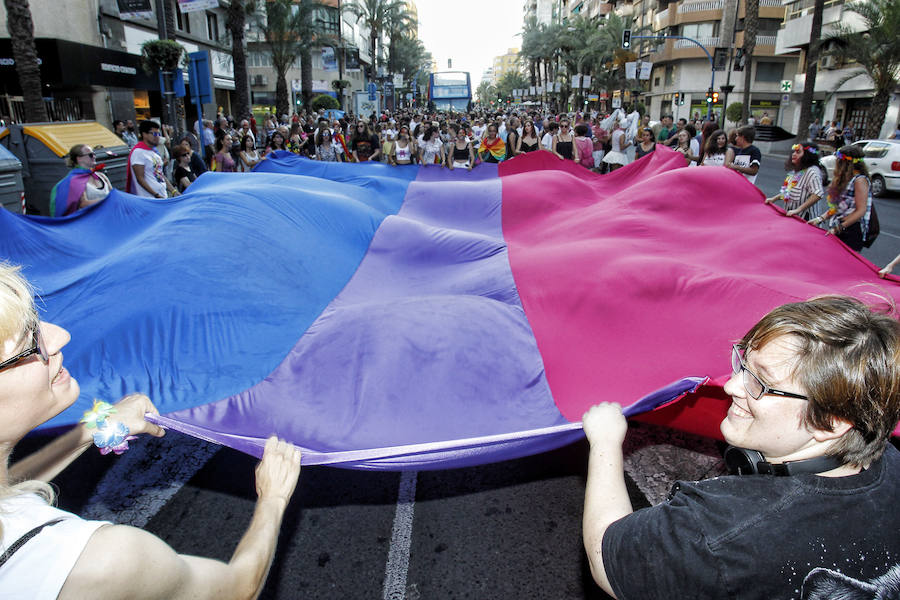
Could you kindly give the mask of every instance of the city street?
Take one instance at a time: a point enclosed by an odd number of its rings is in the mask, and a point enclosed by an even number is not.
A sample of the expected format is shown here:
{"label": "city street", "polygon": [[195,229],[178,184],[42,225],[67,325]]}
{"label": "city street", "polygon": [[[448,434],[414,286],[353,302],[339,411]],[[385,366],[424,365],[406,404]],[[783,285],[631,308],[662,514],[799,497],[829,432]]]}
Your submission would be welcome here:
{"label": "city street", "polygon": [[[285,600],[304,598],[600,598],[606,598],[592,582],[581,543],[581,519],[587,448],[583,441],[542,455],[474,468],[414,473],[365,472],[322,467],[304,468],[297,492],[284,521],[278,553],[262,597]],[[92,448],[57,480],[60,507],[93,518],[145,527],[171,544],[177,551],[227,560],[238,543],[254,509],[254,458],[170,431],[166,438],[138,440],[124,456],[101,456]],[[628,484],[635,508],[661,502],[675,478],[700,479],[721,472],[718,443],[645,424],[634,424],[626,443]],[[900,198],[878,199],[883,233],[874,246],[862,254],[880,266],[900,251]],[[765,157],[758,184],[766,194],[776,193],[783,176],[783,157]],[[30,438],[18,448],[21,455],[44,440]]]}
{"label": "city street", "polygon": [[[864,248],[860,254],[881,268],[900,253],[900,195],[893,192],[884,197],[875,199],[875,205],[878,213],[881,230],[879,237],[870,248]],[[784,165],[785,156],[774,156],[770,155],[763,157],[762,167],[756,183],[759,188],[768,196],[776,194],[779,190],[785,174]]]}

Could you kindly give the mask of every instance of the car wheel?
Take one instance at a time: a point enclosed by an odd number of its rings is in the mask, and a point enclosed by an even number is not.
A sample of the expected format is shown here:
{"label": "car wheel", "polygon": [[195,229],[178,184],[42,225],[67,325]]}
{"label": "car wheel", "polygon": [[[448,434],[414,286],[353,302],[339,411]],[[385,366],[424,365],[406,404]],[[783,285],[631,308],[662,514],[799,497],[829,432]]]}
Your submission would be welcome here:
{"label": "car wheel", "polygon": [[880,197],[885,193],[886,188],[884,179],[880,176],[875,175],[871,181],[872,192],[873,196]]}

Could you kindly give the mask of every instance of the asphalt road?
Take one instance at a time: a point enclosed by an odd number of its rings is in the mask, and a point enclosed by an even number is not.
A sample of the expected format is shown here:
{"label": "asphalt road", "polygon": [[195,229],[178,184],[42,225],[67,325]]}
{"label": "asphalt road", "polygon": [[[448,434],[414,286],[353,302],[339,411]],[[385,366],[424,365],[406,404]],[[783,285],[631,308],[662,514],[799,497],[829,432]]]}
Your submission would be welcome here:
{"label": "asphalt road", "polygon": [[[328,599],[559,598],[585,599],[606,598],[591,581],[581,543],[581,521],[587,446],[582,442],[542,455],[474,468],[405,474],[353,471],[324,467],[304,467],[298,489],[284,521],[278,553],[262,598],[283,600],[306,598]],[[57,480],[60,507],[94,518],[139,525],[162,537],[178,551],[227,560],[237,544],[251,516],[254,501],[253,458],[172,432],[161,440],[139,440],[123,457],[101,456],[91,449]],[[628,485],[635,508],[661,502],[674,479],[697,479],[720,472],[719,447],[712,441],[642,424],[633,424],[626,442]],[[881,266],[900,252],[900,198],[878,200],[882,226],[881,238],[862,254]],[[765,157],[758,184],[767,195],[776,192],[783,176],[782,157]],[[44,441],[29,438],[18,450],[21,454]]]}
{"label": "asphalt road", "polygon": [[[879,236],[870,248],[864,248],[861,254],[869,260],[880,267],[884,266],[900,253],[900,195],[890,192],[887,196],[875,199],[875,205],[878,213],[881,231]],[[768,197],[778,193],[785,174],[784,165],[785,156],[764,156],[761,169],[756,184]],[[900,274],[899,268],[895,274]]]}

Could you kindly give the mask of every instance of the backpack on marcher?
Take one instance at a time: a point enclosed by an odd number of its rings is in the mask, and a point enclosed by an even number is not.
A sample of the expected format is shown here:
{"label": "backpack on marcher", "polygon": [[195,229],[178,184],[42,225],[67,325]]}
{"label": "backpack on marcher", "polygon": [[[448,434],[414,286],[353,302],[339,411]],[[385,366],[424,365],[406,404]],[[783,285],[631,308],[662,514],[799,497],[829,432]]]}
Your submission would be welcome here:
{"label": "backpack on marcher", "polygon": [[863,247],[871,247],[880,232],[880,225],[874,203],[873,201],[869,218],[867,231],[863,243]]}

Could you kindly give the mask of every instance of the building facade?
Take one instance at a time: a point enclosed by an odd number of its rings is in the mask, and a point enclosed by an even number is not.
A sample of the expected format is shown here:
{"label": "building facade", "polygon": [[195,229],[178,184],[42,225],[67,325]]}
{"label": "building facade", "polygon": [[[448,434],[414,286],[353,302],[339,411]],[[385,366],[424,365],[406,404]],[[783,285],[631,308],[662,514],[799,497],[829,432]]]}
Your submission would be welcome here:
{"label": "building facade", "polygon": [[525,0],[523,7],[524,15],[524,22],[529,22],[532,18],[539,24],[547,24],[558,21],[562,16],[563,4],[562,0]]}
{"label": "building facade", "polygon": [[[320,0],[322,5],[315,9],[313,17],[317,34],[316,43],[311,52],[313,94],[328,94],[337,98],[338,94],[331,82],[340,79],[349,83],[349,87],[344,88],[343,106],[348,106],[347,100],[356,92],[365,89],[366,71],[373,62],[369,52],[368,28],[348,13],[341,15],[339,0]],[[275,108],[275,95],[277,77],[259,22],[252,22],[247,32],[248,72],[250,80],[251,104],[255,113],[273,112]],[[286,77],[294,106],[300,104],[301,80],[301,66],[299,55],[287,72]]]}
{"label": "building facade", "polygon": [[491,71],[491,83],[495,85],[507,72],[522,72],[522,62],[518,48],[510,48],[504,55],[494,56]]}
{"label": "building facade", "polygon": [[[163,110],[158,75],[144,73],[140,61],[141,46],[145,41],[159,39],[157,20],[153,9],[141,16],[122,16],[115,0],[29,0],[47,104],[52,120],[96,120],[108,126],[116,119],[159,118]],[[176,16],[176,38],[190,52],[209,50],[216,106],[229,111],[234,87],[233,69],[225,29],[225,9],[221,7],[183,14],[178,11],[176,0],[165,0],[173,5]],[[0,46],[0,72],[4,87],[0,110],[14,120],[22,120],[21,91],[18,86],[4,7],[0,6],[0,19],[4,24]],[[186,100],[187,120],[197,112]]]}
{"label": "building facade", "polygon": [[[861,70],[857,64],[840,64],[831,57],[821,57],[818,63],[815,88],[813,96],[813,116],[823,121],[837,121],[842,125],[851,124],[856,132],[862,132],[866,125],[874,89],[873,81],[866,75],[847,78]],[[812,15],[811,2],[799,0],[786,4],[784,21],[777,34],[776,54],[797,55],[800,66],[793,78],[790,95],[792,105],[798,107],[791,115],[792,132],[799,122],[799,102],[805,87],[807,56],[809,46]],[[862,34],[866,33],[864,21],[855,13],[848,10],[843,0],[826,0],[823,16],[822,34],[823,38],[834,32],[835,25],[841,23]],[[895,93],[888,107],[883,126],[879,137],[886,138],[893,134],[900,118],[900,97]]]}

